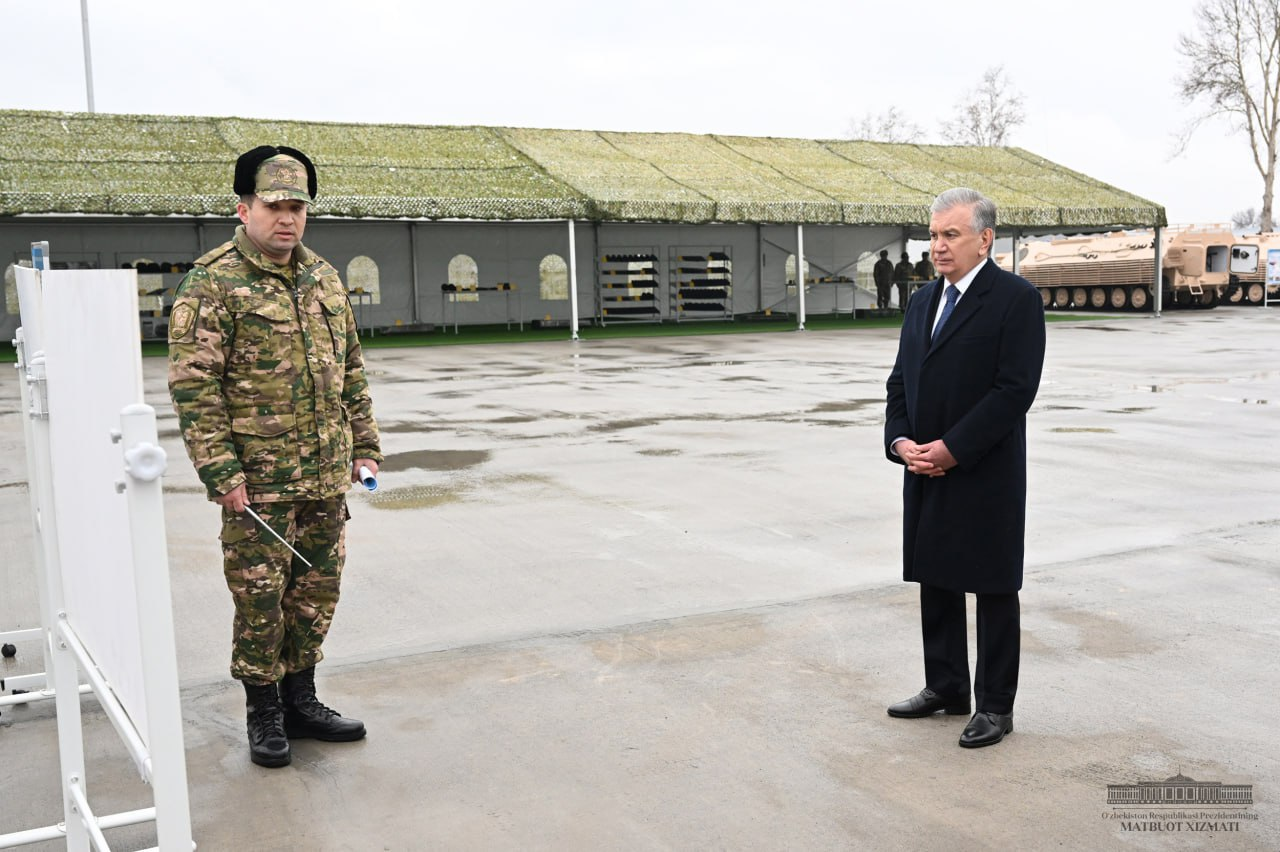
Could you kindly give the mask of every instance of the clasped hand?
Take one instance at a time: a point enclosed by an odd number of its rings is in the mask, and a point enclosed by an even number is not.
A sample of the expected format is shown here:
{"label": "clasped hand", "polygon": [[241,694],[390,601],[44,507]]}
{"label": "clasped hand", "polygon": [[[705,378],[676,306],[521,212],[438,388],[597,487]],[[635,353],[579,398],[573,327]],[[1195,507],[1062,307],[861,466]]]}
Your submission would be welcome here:
{"label": "clasped hand", "polygon": [[924,444],[918,444],[910,439],[902,439],[895,444],[895,449],[911,473],[933,477],[944,476],[946,471],[956,466],[957,462],[941,439]]}

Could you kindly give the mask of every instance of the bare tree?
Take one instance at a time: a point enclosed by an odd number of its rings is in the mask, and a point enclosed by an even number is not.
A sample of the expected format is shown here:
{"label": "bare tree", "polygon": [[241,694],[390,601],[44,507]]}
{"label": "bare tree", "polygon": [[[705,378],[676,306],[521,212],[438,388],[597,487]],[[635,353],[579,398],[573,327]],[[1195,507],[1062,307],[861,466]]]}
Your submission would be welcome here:
{"label": "bare tree", "polygon": [[895,106],[891,106],[882,113],[875,115],[868,111],[860,119],[851,121],[847,133],[848,138],[873,141],[901,143],[917,143],[923,141],[924,134],[920,126],[911,121]]}
{"label": "bare tree", "polygon": [[978,87],[968,92],[956,109],[954,117],[943,125],[943,135],[950,143],[983,146],[1004,146],[1012,130],[1025,122],[1022,96],[1013,86],[1001,65],[986,69]]}
{"label": "bare tree", "polygon": [[1257,210],[1254,206],[1238,211],[1232,215],[1231,222],[1234,230],[1244,232],[1261,231],[1260,222]]}
{"label": "bare tree", "polygon": [[1280,128],[1280,0],[1205,0],[1196,9],[1197,32],[1180,35],[1178,49],[1187,61],[1186,74],[1179,81],[1182,97],[1189,103],[1201,102],[1201,114],[1184,130],[1178,152],[1185,149],[1191,134],[1205,119],[1222,116],[1237,130],[1246,129],[1256,167],[1263,180],[1263,194],[1259,222],[1265,232],[1273,228],[1273,194],[1277,157],[1277,133]]}

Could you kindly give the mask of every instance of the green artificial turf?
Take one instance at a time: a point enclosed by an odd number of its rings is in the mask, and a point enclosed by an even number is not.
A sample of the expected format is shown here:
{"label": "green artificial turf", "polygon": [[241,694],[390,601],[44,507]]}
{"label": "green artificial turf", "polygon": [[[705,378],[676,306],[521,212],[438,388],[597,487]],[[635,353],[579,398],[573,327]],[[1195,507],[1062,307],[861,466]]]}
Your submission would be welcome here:
{"label": "green artificial turf", "polygon": [[[523,330],[499,324],[459,326],[457,332],[443,326],[432,332],[361,334],[362,346],[367,349],[449,345],[491,344],[568,340],[570,335],[569,327],[537,328],[528,323]],[[639,323],[615,322],[606,326],[582,325],[579,331],[580,340],[595,340],[647,337],[696,336],[719,334],[790,332],[796,329],[795,316],[778,316],[765,319],[737,320],[729,322]],[[900,327],[901,315],[854,318],[847,314],[821,314],[808,316],[805,329],[815,331],[845,330],[852,331]],[[1122,315],[1076,314],[1049,312],[1046,316],[1046,322],[1095,321],[1130,318]],[[167,355],[167,344],[162,341],[148,341],[140,344],[143,357],[161,357]],[[0,347],[0,363],[13,363],[17,353],[9,346]]]}

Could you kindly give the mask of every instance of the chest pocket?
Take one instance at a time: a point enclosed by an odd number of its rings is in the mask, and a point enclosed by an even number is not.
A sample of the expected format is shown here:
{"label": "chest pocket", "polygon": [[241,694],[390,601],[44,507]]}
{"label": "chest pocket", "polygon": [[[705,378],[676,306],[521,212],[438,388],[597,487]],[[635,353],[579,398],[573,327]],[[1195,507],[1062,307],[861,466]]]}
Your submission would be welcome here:
{"label": "chest pocket", "polygon": [[234,353],[233,358],[241,363],[272,371],[291,359],[298,326],[292,303],[252,297],[238,297],[228,300],[228,307],[234,316],[235,330]]}
{"label": "chest pocket", "polygon": [[340,363],[344,361],[345,357],[347,335],[349,330],[347,326],[347,300],[344,294],[331,294],[323,298],[320,302],[325,321],[330,331],[335,360]]}

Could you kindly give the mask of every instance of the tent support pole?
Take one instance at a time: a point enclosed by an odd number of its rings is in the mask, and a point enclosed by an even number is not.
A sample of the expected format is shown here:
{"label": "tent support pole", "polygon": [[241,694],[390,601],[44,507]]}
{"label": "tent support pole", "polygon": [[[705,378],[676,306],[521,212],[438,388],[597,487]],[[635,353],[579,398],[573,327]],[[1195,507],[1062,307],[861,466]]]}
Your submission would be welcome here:
{"label": "tent support pole", "polygon": [[1153,249],[1154,267],[1154,279],[1153,283],[1154,291],[1154,316],[1160,318],[1163,306],[1162,301],[1163,293],[1162,270],[1162,228],[1157,225],[1154,229]]}
{"label": "tent support pole", "polygon": [[797,224],[796,276],[798,303],[798,323],[797,330],[801,331],[805,330],[806,315],[805,302],[804,257],[803,232],[803,224]]}
{"label": "tent support pole", "polygon": [[571,340],[579,340],[578,292],[575,221],[571,218],[568,222],[569,254],[569,279]]}

